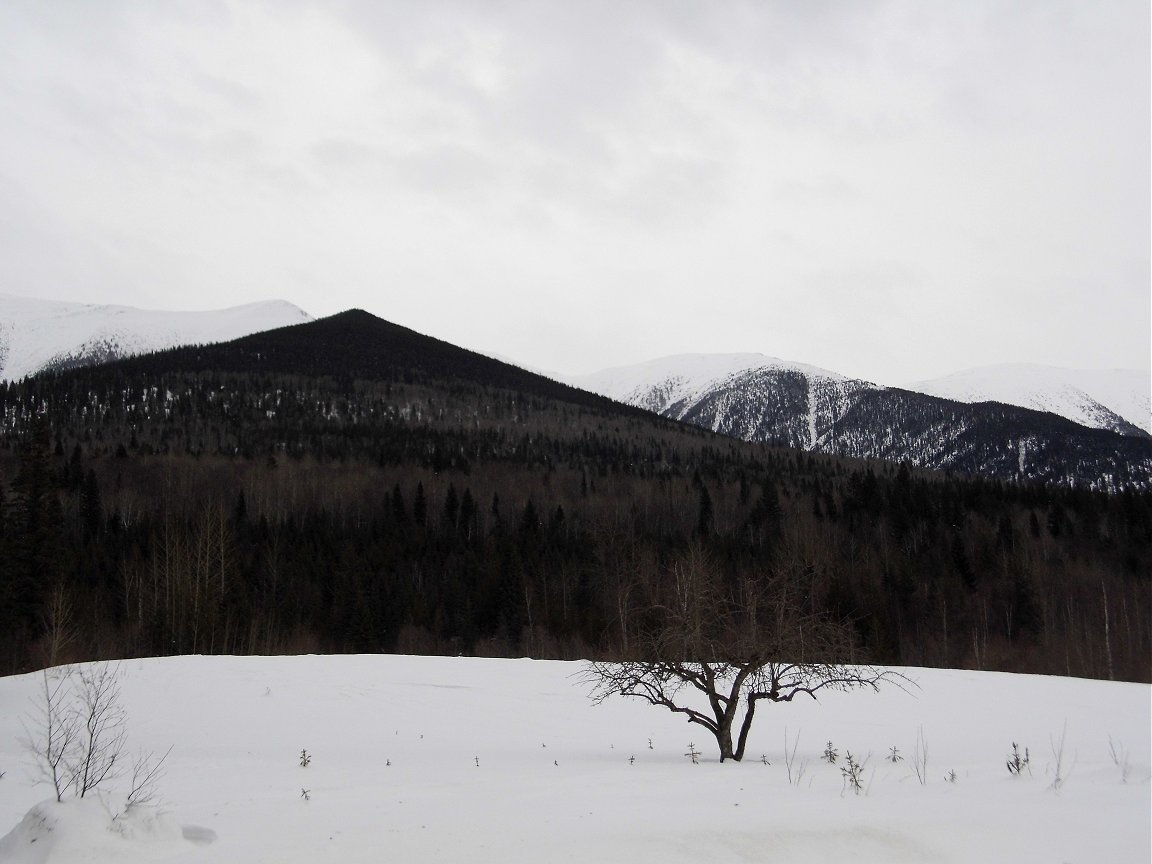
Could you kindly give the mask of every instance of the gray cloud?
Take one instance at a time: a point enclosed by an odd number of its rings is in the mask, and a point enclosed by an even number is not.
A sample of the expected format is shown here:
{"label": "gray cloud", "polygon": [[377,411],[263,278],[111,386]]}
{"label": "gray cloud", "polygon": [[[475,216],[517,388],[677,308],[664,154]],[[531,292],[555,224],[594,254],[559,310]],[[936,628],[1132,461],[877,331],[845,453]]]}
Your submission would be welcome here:
{"label": "gray cloud", "polygon": [[890,382],[922,378],[970,365],[1022,359],[1074,366],[1147,366],[1149,350],[1149,12],[1146,2],[1041,2],[572,3],[222,2],[190,4],[10,3],[0,7],[0,112],[7,120],[0,147],[0,285],[5,290],[75,300],[208,307],[281,295],[320,315],[356,305],[426,332],[545,368],[579,371],[681,351],[761,351]]}

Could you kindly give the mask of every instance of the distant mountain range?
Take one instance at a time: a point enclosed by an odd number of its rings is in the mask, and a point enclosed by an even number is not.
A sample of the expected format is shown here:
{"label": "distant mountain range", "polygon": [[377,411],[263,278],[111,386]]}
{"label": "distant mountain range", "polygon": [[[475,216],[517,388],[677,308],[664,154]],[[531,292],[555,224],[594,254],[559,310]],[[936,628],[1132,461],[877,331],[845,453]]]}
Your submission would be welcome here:
{"label": "distant mountain range", "polygon": [[256,332],[312,320],[312,316],[287,301],[274,300],[209,311],[174,311],[148,310],[118,305],[88,305],[0,294],[0,380],[17,380],[44,370],[72,368],[160,350],[181,345],[202,344],[226,341]]}
{"label": "distant mountain range", "polygon": [[[1009,364],[964,370],[944,377],[904,385],[898,389],[965,403],[995,402],[1055,414],[1087,427],[1140,436],[1152,435],[1152,374],[1137,370],[1075,370],[1031,364]],[[830,405],[846,406],[844,399],[852,392],[892,389],[809,365],[786,361],[760,354],[683,354],[565,379],[569,383],[670,417],[688,405],[708,401],[720,410],[717,421],[723,423],[724,406],[706,399],[709,393],[724,391],[730,398],[741,399],[735,383],[763,373],[795,373],[812,383],[814,392],[827,396],[837,394]],[[812,413],[807,449],[815,449],[818,443],[812,434],[816,424],[816,412]],[[754,439],[755,430],[734,428],[731,434]],[[819,394],[814,404],[821,407],[825,401]],[[794,446],[804,446],[802,434]]]}
{"label": "distant mountain range", "polygon": [[[1085,485],[1103,489],[1146,488],[1152,471],[1148,373],[1125,370],[1096,372],[1025,365],[986,367],[900,388],[880,385],[816,367],[755,354],[705,355],[690,353],[561,380],[566,384],[675,420],[748,441],[857,458],[906,461],[919,467],[996,477]],[[0,379],[16,380],[44,370],[64,370],[180,346],[219,343],[312,320],[306,312],[282,300],[204,312],[149,311],[123,306],[76,304],[0,295]],[[494,376],[506,386],[524,386],[512,380],[530,373],[488,358],[462,364]],[[402,365],[408,331],[388,324],[379,336],[388,343],[392,364]],[[438,342],[450,353],[463,350]]]}
{"label": "distant mountain range", "polygon": [[1066,369],[1033,364],[1007,364],[970,369],[939,378],[906,385],[906,389],[968,403],[994,401],[1053,413],[1089,427],[1107,429],[1125,434],[1152,434],[1152,375],[1147,371],[1125,369],[1095,370]]}
{"label": "distant mountain range", "polygon": [[568,379],[569,383],[665,416],[739,438],[823,453],[910,463],[919,467],[1001,477],[1087,485],[1112,489],[1143,485],[1152,467],[1152,449],[1149,445],[1147,376],[1140,373],[1086,373],[1031,367],[1001,367],[1001,372],[977,370],[922,385],[953,397],[883,386],[814,367],[755,354],[681,355]]}

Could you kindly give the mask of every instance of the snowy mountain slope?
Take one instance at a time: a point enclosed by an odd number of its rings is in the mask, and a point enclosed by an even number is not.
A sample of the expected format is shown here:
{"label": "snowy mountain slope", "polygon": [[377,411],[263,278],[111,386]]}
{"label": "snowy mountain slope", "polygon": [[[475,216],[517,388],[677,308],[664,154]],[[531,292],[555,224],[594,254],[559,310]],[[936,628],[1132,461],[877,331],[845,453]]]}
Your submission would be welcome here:
{"label": "snowy mountain slope", "polygon": [[758,354],[682,354],[568,379],[568,383],[675,419],[748,440],[766,440],[808,450],[817,449],[821,440],[829,436],[839,418],[854,404],[860,392],[878,389],[875,385],[820,368]]}
{"label": "snowy mountain slope", "polygon": [[616,367],[589,374],[567,377],[570,383],[617,400],[634,404],[635,399],[644,399],[649,403],[645,407],[659,413],[674,403],[692,399],[726,381],[753,372],[765,370],[793,372],[840,381],[847,380],[845,376],[809,365],[786,361],[758,353],[710,354],[689,353],[665,357],[629,366]]}
{"label": "snowy mountain slope", "polygon": [[[749,760],[720,764],[708,733],[659,708],[618,699],[591,706],[578,663],[384,655],[278,657],[174,657],[122,661],[122,706],[128,714],[127,752],[170,753],[157,786],[164,806],[121,811],[131,772],[107,784],[108,796],[56,804],[49,786],[35,784],[20,718],[32,711],[40,679],[37,673],[0,679],[0,857],[7,864],[193,862],[307,864],[318,862],[629,862],[954,862],[1088,861],[1132,864],[1149,861],[1149,686],[1140,684],[940,669],[907,669],[918,687],[842,694],[760,708],[752,731]],[[848,751],[864,763],[865,794],[853,795],[840,773]],[[1004,767],[1014,742],[1030,751],[1030,766],[1020,777]],[[918,737],[927,752],[925,783],[920,784],[913,765]],[[841,755],[836,765],[820,759],[829,740]],[[1064,782],[1053,788],[1061,736]],[[697,765],[684,756],[690,743],[704,753]],[[1127,774],[1112,760],[1111,749],[1126,756]]]}
{"label": "snowy mountain slope", "polygon": [[895,387],[885,387],[818,368],[755,354],[733,355],[681,355],[568,379],[573,384],[662,415],[746,440],[856,458],[906,461],[919,467],[1010,479],[1024,479],[1113,490],[1147,487],[1152,471],[1152,451],[1148,434],[1111,412],[1096,411],[1097,428],[1080,425],[1063,417],[1025,406],[987,402],[972,404]]}
{"label": "snowy mountain slope", "polygon": [[1152,375],[1146,371],[1121,369],[1109,370],[1077,370],[1030,364],[1006,364],[969,369],[939,378],[908,384],[906,389],[968,403],[993,401],[1050,412],[1092,428],[1108,429],[1126,434],[1152,434]]}
{"label": "snowy mountain slope", "polygon": [[79,304],[0,294],[0,379],[17,380],[45,369],[86,365],[182,345],[222,342],[252,333],[313,320],[306,312],[285,301],[268,301],[209,311],[181,311],[147,310],[124,306]]}

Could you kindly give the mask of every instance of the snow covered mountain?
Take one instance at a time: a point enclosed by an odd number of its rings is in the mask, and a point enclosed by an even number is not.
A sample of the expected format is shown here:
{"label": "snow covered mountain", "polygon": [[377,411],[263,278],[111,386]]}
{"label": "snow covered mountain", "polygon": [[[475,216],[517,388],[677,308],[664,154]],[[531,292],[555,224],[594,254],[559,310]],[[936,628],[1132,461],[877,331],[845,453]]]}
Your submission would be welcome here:
{"label": "snow covered mountain", "polygon": [[834,433],[836,421],[856,402],[860,393],[879,389],[876,385],[812,366],[790,362],[760,354],[682,354],[568,379],[568,383],[662,415],[747,440],[769,441],[807,450],[815,450]]}
{"label": "snow covered mountain", "polygon": [[0,379],[17,380],[40,371],[94,364],[132,355],[160,350],[180,345],[223,342],[253,333],[312,320],[310,315],[288,302],[274,300],[209,311],[183,311],[149,310],[117,305],[89,305],[0,294]]}
{"label": "snow covered mountain", "polygon": [[1050,412],[1092,428],[1108,429],[1125,434],[1152,434],[1152,377],[1148,371],[1122,369],[1108,370],[1083,370],[1059,368],[1033,364],[1006,364],[969,369],[939,378],[906,385],[910,390],[968,403],[993,401]]}
{"label": "snow covered mountain", "polygon": [[[998,391],[999,401],[965,400],[879,385],[818,368],[756,354],[680,355],[567,379],[569,383],[666,416],[746,440],[858,458],[906,461],[915,466],[1002,478],[1028,479],[1112,489],[1143,486],[1152,466],[1152,448],[1148,433],[1120,411],[1140,420],[1138,395],[1122,396],[1132,387],[1119,378],[1095,383],[1093,400],[1051,397],[1039,404],[1012,405],[1007,397],[1022,401],[1030,391],[1018,376]],[[1047,394],[1067,394],[1067,388],[1048,387]]]}

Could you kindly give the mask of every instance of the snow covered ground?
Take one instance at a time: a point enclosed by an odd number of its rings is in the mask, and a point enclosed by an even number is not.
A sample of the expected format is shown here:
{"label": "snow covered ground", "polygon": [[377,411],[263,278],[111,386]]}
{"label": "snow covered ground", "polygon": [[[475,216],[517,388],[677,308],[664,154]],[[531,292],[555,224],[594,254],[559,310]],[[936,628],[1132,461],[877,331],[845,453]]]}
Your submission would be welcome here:
{"label": "snow covered ground", "polygon": [[[19,744],[22,717],[31,711],[40,675],[0,678],[0,836],[0,862],[278,862],[743,862],[1143,862],[1150,860],[1150,689],[1147,685],[947,670],[906,670],[919,688],[826,695],[821,701],[761,707],[746,762],[719,764],[706,732],[665,711],[622,700],[592,706],[575,663],[396,656],[188,657],[124,661],[121,703],[128,713],[128,749],[172,750],[160,786],[165,803],[160,812],[143,808],[116,820],[124,779],[105,797],[57,805],[48,786],[31,784],[32,763]],[[866,761],[864,795],[845,791],[840,769],[847,751]],[[1031,770],[1012,777],[1004,765],[1014,742],[1030,749]],[[912,763],[918,733],[928,745],[927,783],[919,784]],[[1064,730],[1064,783],[1054,789],[1054,748]],[[1126,781],[1110,754],[1108,738],[1130,758]],[[828,741],[841,753],[839,765],[820,760]],[[790,785],[784,752],[786,738],[796,749]],[[704,754],[699,765],[683,756],[691,742]],[[312,764],[300,767],[300,750],[308,750]],[[885,761],[894,746],[903,760]]]}

